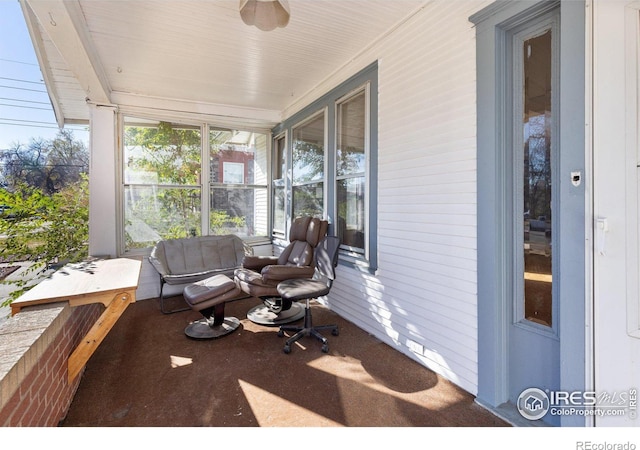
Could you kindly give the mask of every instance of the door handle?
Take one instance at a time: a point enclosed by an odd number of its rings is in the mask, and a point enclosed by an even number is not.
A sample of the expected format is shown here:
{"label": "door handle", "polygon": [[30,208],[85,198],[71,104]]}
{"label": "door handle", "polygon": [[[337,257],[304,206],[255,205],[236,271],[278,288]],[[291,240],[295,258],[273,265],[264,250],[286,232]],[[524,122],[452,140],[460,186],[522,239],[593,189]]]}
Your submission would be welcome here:
{"label": "door handle", "polygon": [[606,234],[609,228],[608,225],[608,220],[605,218],[596,218],[596,249],[599,254],[604,256],[605,254],[606,238]]}

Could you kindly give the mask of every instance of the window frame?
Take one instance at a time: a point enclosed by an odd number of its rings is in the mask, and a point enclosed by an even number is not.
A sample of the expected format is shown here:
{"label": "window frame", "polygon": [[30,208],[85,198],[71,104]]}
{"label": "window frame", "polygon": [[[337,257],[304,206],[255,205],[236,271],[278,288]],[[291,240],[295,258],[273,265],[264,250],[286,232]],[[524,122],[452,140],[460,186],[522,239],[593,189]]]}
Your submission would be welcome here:
{"label": "window frame", "polygon": [[117,128],[118,143],[117,166],[118,185],[116,235],[118,254],[128,256],[146,256],[153,246],[126,249],[125,210],[126,206],[125,197],[127,187],[138,185],[134,183],[127,183],[125,176],[125,129],[128,125],[128,121],[133,120],[156,125],[161,122],[167,122],[181,126],[199,129],[201,141],[200,146],[201,151],[199,185],[180,185],[158,184],[157,186],[163,188],[177,187],[182,188],[197,188],[200,192],[200,217],[201,235],[207,235],[211,233],[209,219],[211,208],[211,188],[232,188],[240,186],[247,189],[264,189],[266,197],[265,235],[244,236],[243,240],[249,244],[262,244],[270,241],[270,225],[271,216],[269,192],[271,174],[267,173],[266,185],[248,184],[235,184],[215,183],[211,181],[209,164],[210,152],[209,132],[214,129],[231,131],[237,130],[265,135],[266,149],[266,167],[268,172],[270,166],[272,138],[270,130],[266,129],[250,127],[232,127],[216,125],[214,122],[188,119],[179,114],[171,115],[157,114],[150,112],[125,109],[118,111]]}
{"label": "window frame", "polygon": [[[243,236],[240,237],[247,243],[261,243],[269,238],[270,220],[271,214],[270,205],[271,203],[269,181],[271,177],[269,171],[272,146],[272,136],[268,131],[239,127],[234,128],[215,126],[209,123],[203,125],[206,134],[203,138],[205,141],[203,150],[206,157],[202,160],[209,162],[212,157],[210,139],[210,133],[212,130],[225,131],[238,131],[265,135],[265,167],[267,172],[265,184],[249,183],[247,182],[246,177],[242,184],[232,183],[225,183],[224,180],[213,181],[210,176],[210,165],[205,166],[203,161],[202,173],[207,175],[205,190],[205,177],[202,177],[203,191],[206,190],[207,200],[207,205],[201,205],[203,222],[202,229],[207,231],[207,235],[212,235],[211,225],[209,220],[211,212],[212,191],[215,189],[221,189],[230,191],[235,189],[256,191],[263,190],[266,197],[266,202],[265,206],[266,217],[264,217],[265,225],[265,235]],[[247,171],[246,163],[243,170]]]}
{"label": "window frame", "polygon": [[[335,101],[335,142],[336,144],[333,149],[335,157],[335,197],[336,195],[334,215],[337,219],[339,215],[338,208],[339,206],[337,196],[337,183],[342,180],[364,177],[365,190],[364,195],[364,244],[362,250],[358,247],[352,247],[342,243],[340,247],[342,253],[356,259],[362,258],[361,253],[365,259],[369,259],[369,241],[368,236],[370,227],[368,226],[369,218],[370,164],[370,131],[371,111],[370,102],[371,90],[370,86],[371,84],[368,80],[365,84],[349,92]],[[358,172],[357,174],[339,175],[337,169],[338,159],[337,155],[338,149],[338,134],[340,131],[339,116],[338,112],[340,105],[344,104],[362,93],[364,93],[364,99],[365,103],[364,110],[365,115],[364,120],[364,153],[365,163],[364,172]]]}
{"label": "window frame", "polygon": [[[271,170],[269,184],[269,197],[270,201],[269,210],[269,220],[272,239],[285,239],[287,234],[287,222],[288,198],[286,194],[289,183],[288,165],[289,161],[288,148],[289,136],[288,129],[272,137],[272,147],[270,152],[271,160],[270,164]],[[276,229],[275,218],[275,182],[279,180],[282,182],[284,191],[283,209],[284,221],[283,230]],[[279,150],[278,142],[283,141],[282,151],[283,153],[282,159],[284,164],[280,166],[282,172],[277,179],[275,175],[278,169],[279,161],[276,154]]]}
{"label": "window frame", "polygon": [[[272,135],[278,137],[286,133],[289,138],[286,142],[287,154],[288,184],[286,184],[285,198],[290,199],[292,191],[292,129],[311,119],[321,111],[325,111],[325,173],[323,181],[324,185],[324,217],[329,223],[328,235],[336,235],[335,223],[337,219],[337,168],[336,164],[337,120],[337,105],[365,89],[366,104],[365,137],[367,148],[365,159],[365,232],[364,254],[352,252],[347,248],[340,248],[339,259],[341,263],[369,273],[375,273],[377,269],[377,187],[378,169],[377,165],[378,143],[378,65],[376,61],[342,83],[338,85],[316,100],[289,117],[272,129]],[[293,211],[290,200],[286,207],[287,225],[291,224]],[[275,245],[286,245],[286,241],[275,235],[271,237]]]}
{"label": "window frame", "polygon": [[136,187],[162,189],[198,190],[200,194],[200,215],[202,219],[204,213],[202,206],[204,201],[205,191],[201,175],[198,184],[152,183],[145,183],[127,182],[125,154],[125,134],[127,126],[137,126],[141,127],[148,126],[157,128],[160,123],[165,122],[181,127],[197,129],[200,134],[200,165],[202,169],[205,141],[202,124],[178,118],[173,119],[137,113],[120,113],[118,122],[119,130],[119,147],[118,174],[120,179],[118,184],[119,188],[118,200],[120,204],[117,225],[118,229],[117,240],[120,255],[138,255],[147,253],[153,246],[127,248],[126,227],[125,221],[127,216],[126,211],[127,203],[125,198],[128,188]]}
{"label": "window frame", "polygon": [[[290,199],[290,204],[288,209],[289,215],[293,220],[295,213],[293,209],[295,204],[293,192],[295,187],[307,186],[315,184],[322,183],[323,200],[322,205],[323,217],[327,217],[327,196],[328,192],[327,179],[328,171],[329,167],[327,162],[328,150],[328,137],[329,131],[328,112],[328,108],[324,107],[309,115],[300,121],[291,126],[291,141],[288,153],[289,157],[287,161],[289,163],[288,170],[290,177],[290,190],[285,190],[285,197]],[[297,182],[294,178],[294,161],[293,148],[295,141],[295,131],[300,128],[316,120],[321,115],[323,119],[323,171],[322,178],[301,182]]]}

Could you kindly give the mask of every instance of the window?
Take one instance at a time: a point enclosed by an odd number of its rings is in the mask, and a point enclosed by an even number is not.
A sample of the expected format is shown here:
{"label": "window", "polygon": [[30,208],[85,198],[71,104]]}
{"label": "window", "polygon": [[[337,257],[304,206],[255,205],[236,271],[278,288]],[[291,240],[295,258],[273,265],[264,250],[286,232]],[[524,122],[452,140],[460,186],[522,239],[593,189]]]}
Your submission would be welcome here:
{"label": "window", "polygon": [[224,161],[223,164],[223,183],[228,184],[244,184],[244,180],[245,164],[243,163],[230,162]]}
{"label": "window", "polygon": [[514,57],[520,60],[521,72],[518,86],[514,86],[514,98],[518,99],[516,111],[521,119],[514,134],[519,147],[518,154],[523,161],[518,161],[518,174],[522,179],[522,205],[517,205],[517,215],[522,214],[524,220],[518,222],[518,233],[522,235],[522,244],[516,247],[520,271],[519,289],[523,291],[519,297],[518,314],[528,320],[548,327],[552,327],[554,316],[553,274],[552,230],[555,220],[552,207],[556,193],[552,167],[556,165],[557,129],[557,112],[552,100],[557,85],[553,71],[552,55],[555,50],[552,44],[552,29],[548,28],[542,33],[517,41],[520,45],[514,49]]}
{"label": "window", "polygon": [[201,132],[199,127],[163,122],[155,122],[126,118],[124,130],[124,241],[125,251],[152,246],[161,239],[177,238],[201,234],[201,213],[200,203],[201,193],[200,179],[201,167]]}
{"label": "window", "polygon": [[286,233],[285,192],[286,160],[286,138],[284,134],[276,138],[274,142],[273,153],[272,190],[272,217],[273,223],[272,232],[275,237],[284,238]]}
{"label": "window", "polygon": [[308,216],[324,218],[324,194],[323,189],[324,185],[325,145],[325,115],[323,111],[293,129],[292,176],[293,217]]}
{"label": "window", "polygon": [[342,248],[360,254],[364,254],[365,244],[365,202],[367,138],[367,100],[366,89],[362,89],[338,102],[336,116],[337,127],[336,146],[336,177],[337,235],[341,238]]}
{"label": "window", "polygon": [[267,165],[268,135],[246,131],[211,129],[209,133],[210,162],[210,187],[209,234],[236,234],[243,237],[267,236]]}
{"label": "window", "polygon": [[[267,158],[270,136],[266,133],[239,130],[217,129],[204,124],[189,125],[126,117],[124,121],[123,154],[123,206],[124,214],[123,239],[125,252],[152,247],[159,240],[193,236],[205,234],[216,235],[233,233],[245,238],[268,236],[267,181]],[[203,160],[203,144],[208,148],[209,156]]]}
{"label": "window", "polygon": [[[285,218],[293,219],[301,215],[310,215],[327,219],[330,223],[329,234],[340,236],[341,242],[341,261],[372,271],[376,270],[377,218],[377,97],[371,93],[377,92],[377,64],[373,64],[288,119],[272,130],[275,136],[272,172],[274,177],[273,186],[274,230],[285,223]],[[284,136],[290,136],[291,163],[286,162],[286,142]],[[288,168],[291,172],[291,187],[287,187],[285,173]]]}
{"label": "window", "polygon": [[377,96],[370,94],[377,92],[377,64],[373,64],[273,129],[273,143],[266,132],[224,129],[205,124],[187,124],[130,117],[124,117],[123,148],[123,227],[121,232],[124,252],[150,248],[159,240],[201,235],[237,234],[245,239],[264,238],[287,239],[287,224],[296,217],[306,215],[327,219],[330,224],[329,233],[341,237],[341,260],[371,271],[376,270],[377,188]]}

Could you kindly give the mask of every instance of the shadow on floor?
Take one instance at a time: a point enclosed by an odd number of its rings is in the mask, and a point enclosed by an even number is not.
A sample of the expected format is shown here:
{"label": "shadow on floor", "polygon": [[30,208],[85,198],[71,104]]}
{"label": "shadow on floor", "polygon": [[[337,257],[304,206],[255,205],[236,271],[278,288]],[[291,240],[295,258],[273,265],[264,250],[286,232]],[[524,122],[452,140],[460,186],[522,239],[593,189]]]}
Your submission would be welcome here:
{"label": "shadow on floor", "polygon": [[277,329],[254,324],[246,319],[246,312],[260,301],[253,298],[227,303],[226,314],[240,318],[242,326],[232,334],[209,342],[187,339],[183,331],[190,322],[202,317],[192,310],[163,316],[156,300],[145,300],[131,304],[89,361],[63,427],[335,427],[501,427],[509,425],[475,403],[472,396],[323,307],[314,305],[313,315],[315,324],[336,323],[340,326],[340,336],[327,335],[330,348],[328,354],[322,353],[319,343],[311,338],[303,338],[287,356],[281,349],[285,339],[277,336]]}

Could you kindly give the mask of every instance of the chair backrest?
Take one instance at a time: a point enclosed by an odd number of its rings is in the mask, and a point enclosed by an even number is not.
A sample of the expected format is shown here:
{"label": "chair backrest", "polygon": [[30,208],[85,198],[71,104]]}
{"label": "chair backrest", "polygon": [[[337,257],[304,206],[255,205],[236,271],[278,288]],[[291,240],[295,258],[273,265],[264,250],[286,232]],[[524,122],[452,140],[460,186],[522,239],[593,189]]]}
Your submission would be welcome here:
{"label": "chair backrest", "polygon": [[278,258],[278,265],[285,265],[308,266],[313,262],[314,249],[325,235],[328,227],[329,222],[307,216],[296,218],[293,222],[290,229],[290,243],[282,252]]}
{"label": "chair backrest", "polygon": [[335,236],[326,236],[317,246],[315,250],[314,257],[315,261],[316,277],[320,276],[332,282],[336,277],[336,273],[335,268],[338,262],[338,252],[340,244],[340,239]]}
{"label": "chair backrest", "polygon": [[243,258],[247,252],[247,248],[241,238],[232,234],[227,235],[213,235],[162,240],[157,243],[152,250],[149,260],[154,267],[163,275],[178,275],[189,274],[221,269],[233,269],[241,266]]}

